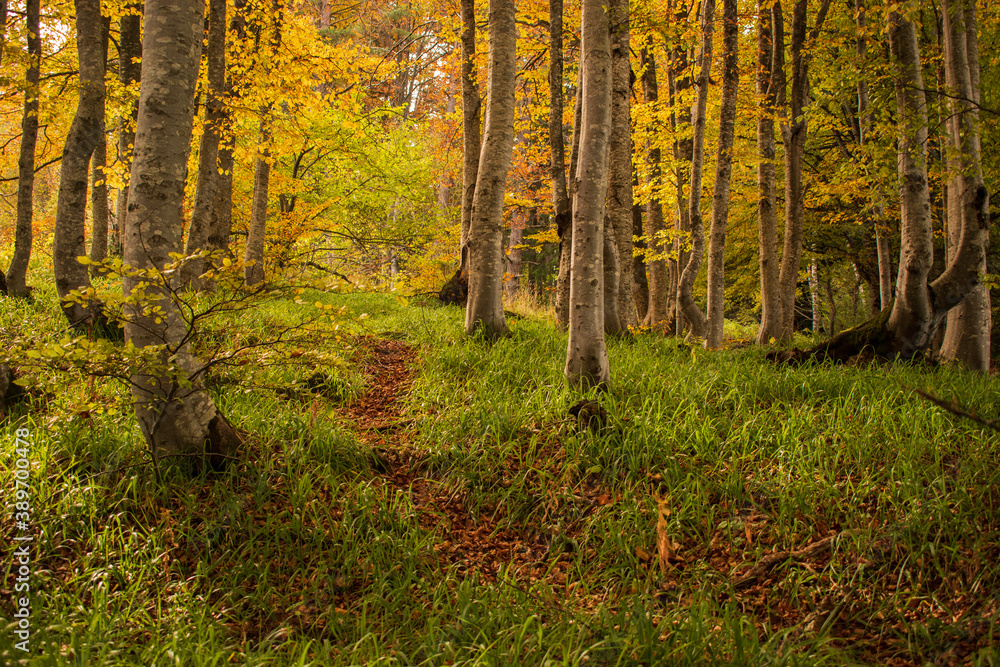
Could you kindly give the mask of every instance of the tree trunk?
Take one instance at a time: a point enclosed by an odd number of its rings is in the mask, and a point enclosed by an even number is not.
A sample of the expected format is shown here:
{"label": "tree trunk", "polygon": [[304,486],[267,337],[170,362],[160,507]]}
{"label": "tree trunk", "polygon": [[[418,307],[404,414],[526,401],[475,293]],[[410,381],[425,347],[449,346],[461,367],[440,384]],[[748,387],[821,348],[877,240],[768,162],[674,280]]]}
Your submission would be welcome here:
{"label": "tree trunk", "polygon": [[474,0],[461,0],[462,28],[461,42],[462,63],[463,147],[463,189],[461,209],[460,256],[459,275],[467,278],[468,266],[468,244],[472,215],[473,199],[475,192],[481,148],[481,101],[477,81],[475,4]]}
{"label": "tree trunk", "polygon": [[[215,205],[218,200],[219,177],[218,158],[221,131],[225,116],[222,101],[225,85],[226,0],[209,0],[208,32],[206,52],[207,68],[207,82],[204,129],[200,142],[198,171],[193,208],[184,254],[190,256],[209,248],[208,239],[211,229]],[[205,271],[207,263],[205,258],[190,259],[182,269],[182,284],[197,290],[206,287],[199,278]]]}
{"label": "tree trunk", "polygon": [[[566,216],[562,221],[565,225],[559,237],[559,260],[556,291],[556,323],[562,329],[567,331],[569,324],[569,317],[570,267],[572,259],[572,205],[574,181],[578,157],[581,128],[582,100],[582,70],[579,74],[574,99],[574,122],[571,148],[570,167],[571,177],[567,185],[567,195],[569,203],[566,210]],[[559,231],[560,220],[557,216],[557,234]]]}
{"label": "tree trunk", "polygon": [[[232,200],[234,163],[233,152],[234,138],[231,131],[231,119],[228,108],[232,106],[237,72],[229,72],[226,77],[225,92],[226,102],[221,105],[221,116],[219,120],[220,134],[220,144],[218,150],[218,163],[219,173],[216,190],[216,199],[212,207],[212,214],[207,244],[210,251],[223,251],[232,255],[229,246],[232,224]],[[245,18],[243,13],[247,0],[235,0],[234,11],[229,25],[230,39],[241,40],[245,38]]]}
{"label": "tree trunk", "polygon": [[[131,163],[138,107],[136,101],[129,105],[130,113],[118,120],[118,160],[126,169],[123,186],[117,193],[115,214],[109,234],[109,253],[119,258],[123,251],[123,240],[122,235],[127,214],[128,173]],[[119,81],[122,88],[126,89],[139,80],[141,67],[141,29],[143,5],[140,1],[127,4],[126,11],[130,12],[121,17],[118,46],[119,62]]]}
{"label": "tree trunk", "polygon": [[550,63],[548,76],[550,108],[548,131],[550,154],[549,174],[552,184],[552,200],[556,230],[560,241],[559,272],[557,278],[557,324],[565,330],[568,322],[568,281],[569,251],[571,240],[572,214],[566,178],[564,135],[564,89],[562,0],[550,0]]}
{"label": "tree trunk", "polygon": [[[140,270],[162,269],[182,247],[182,209],[194,110],[194,95],[202,40],[203,4],[193,1],[147,0],[139,109],[125,235],[125,262]],[[147,283],[142,277],[125,277],[126,295],[143,288],[147,300],[154,300],[164,311],[160,314],[143,314],[141,307],[132,309],[125,330],[130,342],[139,348],[161,345],[162,367],[155,367],[131,377],[136,416],[156,462],[164,454],[210,452],[230,457],[238,445],[238,438],[198,382],[199,365],[184,343],[188,330],[166,286]],[[176,371],[165,371],[169,363]]]}
{"label": "tree trunk", "polygon": [[72,327],[98,325],[95,317],[99,312],[98,304],[85,305],[69,300],[70,292],[91,287],[88,270],[77,258],[85,255],[85,219],[88,173],[91,156],[100,140],[103,128],[105,87],[104,76],[105,65],[102,50],[102,23],[99,0],[75,0],[79,75],[78,107],[65,144],[62,156],[53,245],[53,262],[57,291],[64,312]]}
{"label": "tree trunk", "polygon": [[736,0],[724,0],[724,65],[719,137],[709,247],[708,282],[708,325],[706,345],[711,349],[720,347],[723,342],[724,310],[724,255],[729,206],[736,110],[739,82],[738,42],[739,32]]}
{"label": "tree trunk", "polygon": [[[647,144],[647,159],[649,163],[649,172],[652,183],[652,191],[647,208],[645,234],[648,253],[645,262],[648,275],[648,306],[644,324],[654,327],[666,322],[668,327],[673,326],[672,315],[668,310],[668,303],[670,283],[666,257],[669,251],[669,245],[664,238],[666,231],[659,191],[662,179],[661,164],[662,160],[661,151],[655,144]],[[658,100],[658,88],[655,58],[649,45],[644,45],[640,55],[643,69],[642,80],[643,94],[646,104],[655,104]]]}
{"label": "tree trunk", "polygon": [[618,289],[612,292],[618,328],[614,327],[606,309],[606,334],[615,335],[638,323],[633,293],[633,226],[632,222],[633,192],[631,125],[631,107],[630,24],[626,0],[615,0],[609,7],[612,35],[612,123],[609,152],[609,165],[610,173],[605,235],[614,239],[615,259],[619,270],[613,281],[608,280],[610,267],[605,264],[605,292],[609,292],[614,281],[618,284]]}
{"label": "tree trunk", "polygon": [[[969,241],[964,234],[985,236],[988,230],[978,230],[979,219],[989,220],[988,192],[984,181],[980,158],[981,149],[978,126],[979,80],[979,58],[976,28],[975,5],[967,0],[942,0],[942,11],[944,20],[946,77],[949,91],[950,131],[949,154],[955,156],[948,168],[952,174],[949,185],[948,228],[949,259],[953,262],[959,257],[963,244]],[[948,312],[946,333],[941,351],[942,357],[957,360],[970,369],[988,371],[990,362],[991,309],[989,292],[983,284],[975,284],[961,302]],[[986,274],[985,237],[979,246],[978,257],[969,252],[964,258],[971,262],[978,273]]]}
{"label": "tree trunk", "polygon": [[491,0],[489,14],[490,33],[488,91],[484,138],[480,156],[469,237],[469,256],[470,260],[469,291],[466,313],[466,330],[470,335],[479,330],[490,338],[507,333],[502,306],[503,260],[503,213],[504,193],[513,145],[514,131],[516,56],[515,0]]}
{"label": "tree trunk", "polygon": [[633,257],[633,294],[637,312],[637,322],[645,322],[649,305],[649,287],[645,259],[647,244],[644,238],[644,231],[642,213],[642,205],[634,203],[632,209],[632,233],[638,250]]}
{"label": "tree trunk", "polygon": [[[106,137],[102,129],[98,143],[93,152],[91,170],[91,207],[92,229],[90,259],[94,262],[102,262],[107,258],[109,217],[108,190],[106,182],[107,150]],[[104,269],[98,266],[92,266],[92,272],[95,277]]]}
{"label": "tree trunk", "polygon": [[269,148],[270,134],[267,126],[269,110],[265,110],[261,123],[260,136],[258,147],[258,154],[255,161],[254,178],[251,212],[246,243],[244,263],[244,286],[252,287],[262,284],[265,278],[264,265],[264,255],[268,198],[269,192],[270,156]]}
{"label": "tree trunk", "polygon": [[611,125],[612,70],[609,19],[600,0],[583,0],[581,58],[583,70],[583,100],[579,163],[574,175],[573,236],[570,299],[570,322],[565,374],[571,387],[583,391],[596,387],[607,388],[611,382],[604,333],[603,244],[604,236],[604,218],[608,184],[608,154]]}
{"label": "tree trunk", "polygon": [[693,116],[694,131],[691,176],[691,190],[689,200],[689,215],[692,243],[692,249],[679,281],[678,296],[680,307],[695,337],[704,337],[707,326],[706,318],[693,299],[693,287],[702,263],[704,254],[704,228],[701,211],[701,198],[704,158],[704,138],[706,122],[708,90],[712,64],[715,0],[703,0],[701,21],[702,43],[698,60],[697,99]]}
{"label": "tree trunk", "polygon": [[808,274],[812,311],[812,331],[817,334],[821,331],[821,324],[819,286],[818,271],[815,259],[809,264],[809,270]]}
{"label": "tree trunk", "polygon": [[783,319],[779,277],[779,264],[776,209],[774,112],[783,76],[780,71],[783,58],[779,57],[783,49],[783,31],[775,28],[775,16],[780,22],[781,10],[780,2],[776,2],[771,13],[765,8],[766,4],[759,0],[757,6],[758,13],[757,30],[757,96],[762,100],[757,122],[758,166],[758,214],[762,317],[756,343],[763,345],[780,338]]}
{"label": "tree trunk", "polygon": [[[261,109],[260,134],[255,165],[251,214],[248,229],[244,261],[244,286],[253,287],[263,284],[265,277],[264,264],[265,260],[264,256],[270,173],[270,145],[271,141],[270,120],[272,109],[272,101],[267,101]],[[275,54],[280,44],[281,10],[281,0],[272,0],[272,12],[273,28],[270,53]]]}
{"label": "tree trunk", "polygon": [[32,230],[35,153],[38,132],[39,94],[38,88],[40,75],[41,45],[39,26],[40,0],[26,0],[26,21],[28,64],[26,72],[26,83],[22,124],[22,132],[18,168],[17,218],[16,224],[14,253],[6,279],[8,293],[13,296],[24,297],[29,296],[30,290],[26,283],[26,275],[31,253],[33,234]]}

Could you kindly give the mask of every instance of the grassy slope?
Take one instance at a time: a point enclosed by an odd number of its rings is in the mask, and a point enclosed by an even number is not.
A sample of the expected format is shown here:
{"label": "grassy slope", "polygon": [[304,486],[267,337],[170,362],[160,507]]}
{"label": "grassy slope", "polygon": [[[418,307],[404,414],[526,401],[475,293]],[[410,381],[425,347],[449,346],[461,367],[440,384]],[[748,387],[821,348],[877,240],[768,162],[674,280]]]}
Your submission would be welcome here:
{"label": "grassy slope", "polygon": [[[996,381],[952,369],[787,367],[765,364],[761,350],[704,352],[653,335],[611,345],[614,390],[604,401],[613,425],[603,433],[577,432],[565,417],[572,397],[561,377],[566,339],[545,322],[526,318],[512,322],[512,336],[490,347],[464,337],[458,308],[405,306],[389,296],[308,295],[371,316],[354,329],[404,340],[420,349],[417,372],[403,411],[411,426],[387,436],[383,447],[407,450],[406,469],[386,470],[356,430],[336,418],[335,408],[363,391],[358,367],[333,364],[321,391],[286,385],[316,368],[226,369],[214,389],[231,421],[250,432],[250,463],[229,475],[191,480],[176,468],[158,490],[143,459],[141,439],[121,386],[77,380],[49,401],[17,407],[0,429],[0,472],[5,500],[0,535],[15,535],[12,511],[13,430],[26,424],[33,432],[34,602],[34,664],[476,664],[916,663],[965,655],[984,665],[995,661],[1000,571],[1000,439],[923,401],[908,387],[924,387],[992,416],[1000,412]],[[31,307],[0,301],[0,323],[6,337],[51,335],[62,327],[50,294]],[[794,550],[841,531],[849,531],[828,554],[780,565],[755,584],[738,590],[732,583],[772,550]],[[265,336],[277,323],[295,320],[300,306],[272,304],[250,321],[221,323],[226,336]],[[9,623],[14,572],[10,556],[1,562],[0,615]],[[0,664],[17,664],[10,630],[0,634]],[[668,565],[658,566],[657,519]],[[331,340],[342,359],[351,352]]]}

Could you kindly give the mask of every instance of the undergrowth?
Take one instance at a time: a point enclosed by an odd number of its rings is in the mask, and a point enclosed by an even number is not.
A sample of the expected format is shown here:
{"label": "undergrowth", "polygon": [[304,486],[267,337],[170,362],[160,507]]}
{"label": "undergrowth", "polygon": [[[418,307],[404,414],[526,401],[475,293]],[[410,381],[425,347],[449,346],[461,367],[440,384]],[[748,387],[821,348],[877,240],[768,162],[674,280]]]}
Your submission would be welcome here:
{"label": "undergrowth", "polygon": [[[322,339],[332,361],[322,368],[285,363],[224,365],[207,377],[208,388],[230,421],[247,434],[241,463],[223,474],[194,476],[182,462],[166,467],[163,486],[156,485],[124,384],[66,375],[60,390],[14,406],[0,429],[0,479],[4,480],[0,663],[42,665],[269,665],[440,664],[496,665],[757,664],[996,664],[1000,578],[1000,438],[923,400],[914,390],[925,389],[993,418],[1000,412],[1000,392],[992,379],[950,367],[771,365],[756,347],[708,352],[650,332],[610,343],[613,389],[598,399],[608,415],[601,429],[580,428],[566,409],[581,398],[568,390],[562,375],[566,340],[538,310],[510,319],[511,336],[490,344],[464,336],[461,309],[376,295],[309,292],[305,301],[346,307],[339,333]],[[21,427],[31,432],[31,654],[14,647],[14,432]],[[58,337],[63,327],[54,297],[41,289],[34,303],[0,301],[0,326],[9,340]],[[208,334],[217,342],[268,336],[303,317],[306,306],[275,300],[248,318],[217,322]],[[364,422],[366,394],[381,391],[365,364],[390,362],[398,347],[377,348],[377,340],[417,352],[395,407]],[[753,567],[781,551],[789,555],[755,577]],[[828,538],[830,549],[803,556],[801,550]]]}

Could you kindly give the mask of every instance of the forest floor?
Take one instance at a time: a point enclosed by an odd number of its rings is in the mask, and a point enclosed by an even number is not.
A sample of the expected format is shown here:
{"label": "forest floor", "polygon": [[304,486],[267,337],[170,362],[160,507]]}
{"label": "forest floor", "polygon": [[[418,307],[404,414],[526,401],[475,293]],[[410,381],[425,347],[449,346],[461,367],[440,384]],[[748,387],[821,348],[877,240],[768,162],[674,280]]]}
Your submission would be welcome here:
{"label": "forest floor", "polygon": [[[992,418],[1000,413],[1000,390],[993,380],[950,367],[774,365],[754,348],[706,352],[648,332],[610,345],[613,390],[598,397],[609,421],[602,429],[581,428],[566,410],[579,399],[561,378],[566,336],[531,312],[511,323],[512,335],[491,345],[463,336],[460,309],[373,295],[308,294],[265,302],[250,316],[220,321],[202,333],[202,349],[233,357],[210,372],[207,383],[222,411],[246,435],[242,461],[221,474],[194,474],[187,465],[166,464],[158,486],[134,422],[126,384],[94,380],[93,352],[71,371],[47,345],[80,345],[64,336],[55,299],[42,293],[34,304],[0,303],[0,326],[13,351],[35,345],[43,362],[19,366],[38,388],[1,425],[0,479],[13,479],[15,428],[30,429],[33,530],[31,655],[14,649],[12,614],[16,569],[11,555],[2,561],[0,664],[202,665],[455,664],[514,665],[815,664],[996,664],[1000,659],[1000,436],[919,397],[921,388]],[[315,308],[337,315],[321,330],[300,325]],[[6,501],[0,535],[16,535],[12,503]]]}

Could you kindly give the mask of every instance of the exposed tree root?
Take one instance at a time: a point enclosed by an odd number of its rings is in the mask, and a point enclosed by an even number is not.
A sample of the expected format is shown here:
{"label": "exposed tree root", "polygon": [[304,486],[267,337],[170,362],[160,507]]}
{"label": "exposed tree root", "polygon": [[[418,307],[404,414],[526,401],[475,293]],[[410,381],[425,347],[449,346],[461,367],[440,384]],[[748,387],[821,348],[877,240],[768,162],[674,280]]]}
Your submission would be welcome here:
{"label": "exposed tree root", "polygon": [[812,359],[822,360],[829,359],[839,363],[843,363],[860,356],[866,355],[885,360],[891,360],[904,355],[904,344],[887,326],[892,307],[891,303],[875,317],[864,323],[840,333],[830,339],[810,348],[804,349],[778,350],[768,352],[765,358],[770,361],[797,365]]}

